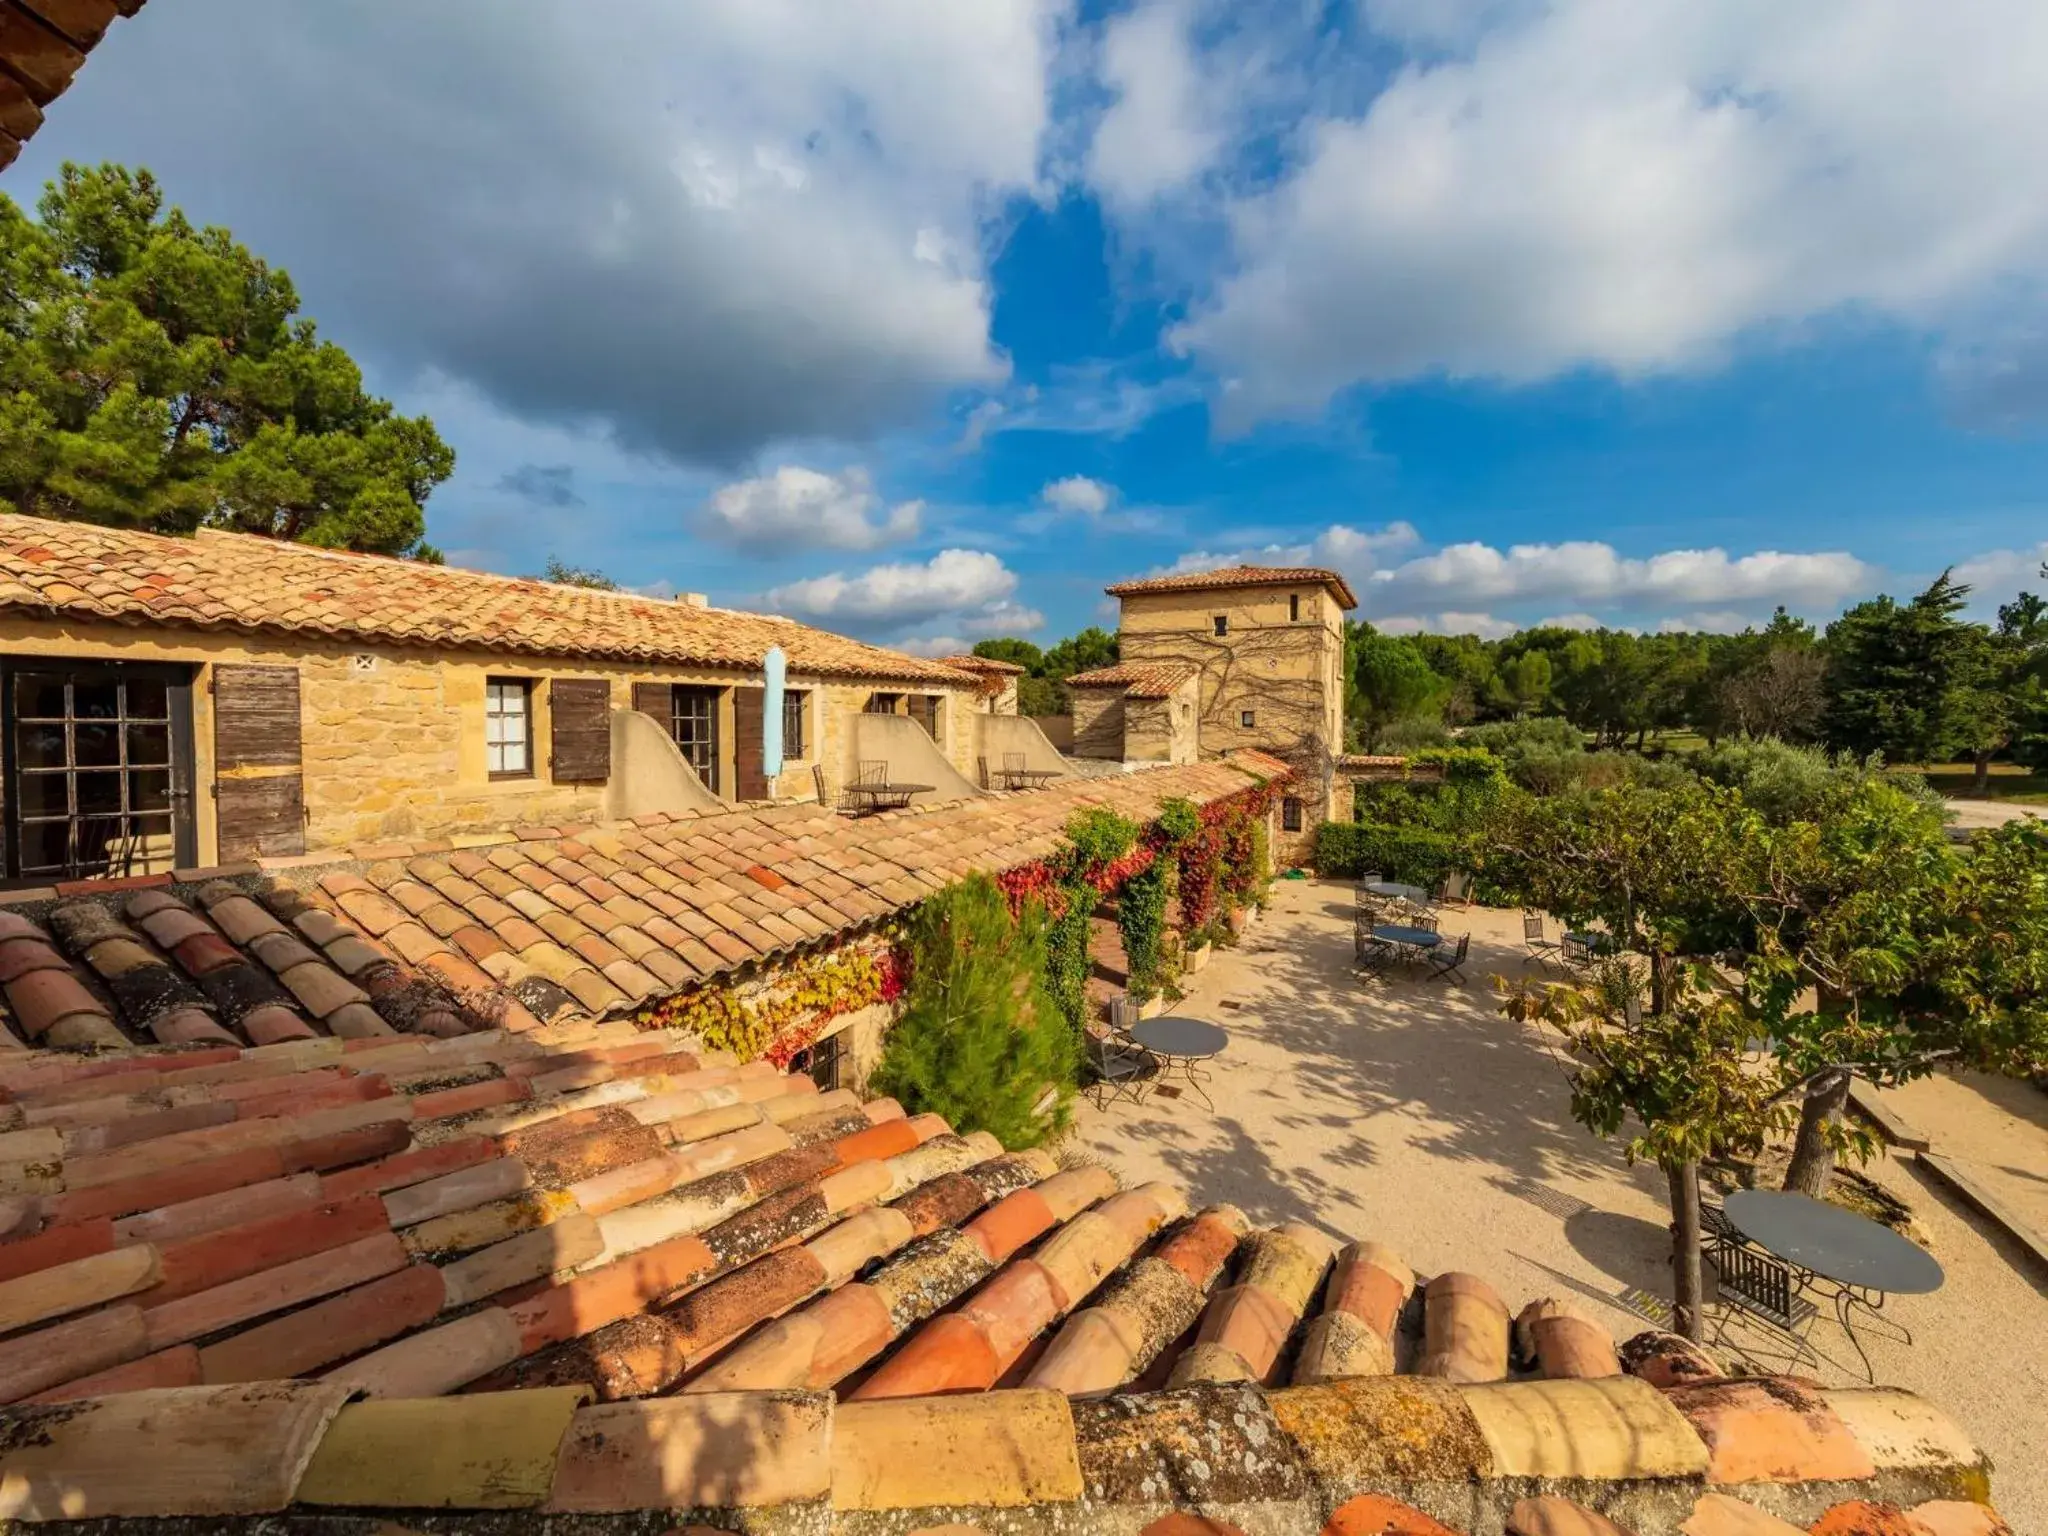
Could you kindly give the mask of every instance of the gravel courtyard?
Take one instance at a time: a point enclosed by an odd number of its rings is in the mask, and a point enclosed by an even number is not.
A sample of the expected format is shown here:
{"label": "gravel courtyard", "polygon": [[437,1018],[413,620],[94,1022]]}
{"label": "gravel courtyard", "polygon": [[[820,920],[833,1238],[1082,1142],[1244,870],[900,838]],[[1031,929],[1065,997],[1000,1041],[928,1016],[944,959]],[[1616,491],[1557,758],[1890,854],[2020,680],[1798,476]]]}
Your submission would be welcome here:
{"label": "gravel courtyard", "polygon": [[[1650,1323],[1630,1303],[1670,1293],[1664,1179],[1653,1167],[1629,1168],[1615,1146],[1595,1139],[1570,1119],[1566,1081],[1541,1032],[1499,1016],[1490,978],[1525,974],[1518,913],[1446,910],[1444,933],[1473,933],[1465,985],[1411,981],[1363,985],[1353,975],[1349,884],[1281,880],[1269,909],[1235,950],[1217,954],[1173,1011],[1224,1025],[1232,1041],[1213,1065],[1213,1116],[1195,1100],[1152,1094],[1142,1106],[1081,1104],[1069,1150],[1108,1163],[1129,1181],[1165,1178],[1241,1206],[1256,1225],[1304,1219],[1342,1238],[1386,1241],[1422,1274],[1465,1268],[1492,1282],[1512,1310],[1541,1294],[1577,1300],[1621,1339]],[[1883,1159],[1865,1171],[1909,1202],[1948,1278],[1938,1293],[1893,1299],[1884,1313],[1914,1332],[1914,1347],[1861,1328],[1880,1382],[1922,1393],[1951,1413],[1995,1461],[1994,1497],[2016,1530],[2048,1530],[2048,1469],[2040,1455],[2048,1418],[2048,1279],[1909,1160]],[[1826,1309],[1811,1333],[1832,1385],[1862,1380],[1855,1355]],[[1759,1336],[1735,1330],[1762,1369],[1786,1368]]]}

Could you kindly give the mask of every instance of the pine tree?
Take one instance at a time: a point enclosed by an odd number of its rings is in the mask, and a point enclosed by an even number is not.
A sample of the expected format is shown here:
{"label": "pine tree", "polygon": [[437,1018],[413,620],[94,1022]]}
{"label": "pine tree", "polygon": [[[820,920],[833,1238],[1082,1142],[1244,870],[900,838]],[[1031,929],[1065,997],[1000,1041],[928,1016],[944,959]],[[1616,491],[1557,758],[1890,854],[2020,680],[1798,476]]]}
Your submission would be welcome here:
{"label": "pine tree", "polygon": [[909,938],[912,971],[903,1014],[890,1032],[870,1087],[898,1099],[909,1111],[938,1113],[960,1134],[986,1130],[1011,1150],[1035,1145],[1066,1126],[1079,1067],[1075,1037],[1052,1003],[1044,984],[1045,924],[1043,910],[1034,905],[1013,921],[1006,899],[991,879],[978,875],[923,903],[912,920]]}

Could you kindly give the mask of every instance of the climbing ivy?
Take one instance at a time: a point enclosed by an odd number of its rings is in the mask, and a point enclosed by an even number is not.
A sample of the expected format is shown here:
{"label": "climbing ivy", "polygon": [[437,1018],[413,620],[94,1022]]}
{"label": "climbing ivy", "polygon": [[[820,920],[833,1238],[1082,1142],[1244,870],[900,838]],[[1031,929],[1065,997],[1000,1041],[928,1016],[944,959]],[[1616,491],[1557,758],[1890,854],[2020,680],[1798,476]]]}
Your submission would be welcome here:
{"label": "climbing ivy", "polygon": [[677,1027],[693,1032],[708,1048],[729,1050],[743,1062],[765,1057],[780,1067],[816,1038],[824,1025],[846,1013],[901,997],[905,987],[905,957],[892,945],[843,948],[797,962],[760,985],[747,987],[721,982],[672,996],[642,1011],[635,1020],[643,1029]]}
{"label": "climbing ivy", "polygon": [[1148,866],[1125,882],[1117,897],[1117,919],[1127,962],[1127,989],[1131,997],[1142,1002],[1160,993],[1165,979],[1163,974],[1165,919],[1169,865],[1164,859],[1154,859]]}

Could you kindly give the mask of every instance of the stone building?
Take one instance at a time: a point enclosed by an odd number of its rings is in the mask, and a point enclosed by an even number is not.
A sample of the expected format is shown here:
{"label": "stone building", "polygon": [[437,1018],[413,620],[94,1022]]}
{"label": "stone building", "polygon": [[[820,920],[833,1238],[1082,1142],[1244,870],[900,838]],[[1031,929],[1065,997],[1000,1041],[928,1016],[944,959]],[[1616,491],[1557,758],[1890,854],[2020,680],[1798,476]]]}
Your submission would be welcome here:
{"label": "stone building", "polygon": [[1286,856],[1299,857],[1303,844],[1284,840],[1338,813],[1338,761],[1344,742],[1344,615],[1358,603],[1345,578],[1325,568],[1235,567],[1123,582],[1105,589],[1120,602],[1119,664],[1067,679],[1074,703],[1075,755],[1135,762],[1181,762],[1248,749],[1270,752],[1294,766],[1301,792],[1284,800],[1280,814]]}
{"label": "stone building", "polygon": [[[891,778],[931,785],[927,799],[970,794],[985,705],[981,676],[775,618],[708,608],[697,598],[667,601],[208,532],[186,540],[0,513],[0,737],[4,737],[5,882],[41,886],[111,870],[136,873],[405,838],[459,835],[524,824],[577,821],[836,795],[863,761],[887,761]],[[785,655],[784,768],[771,783],[763,768],[764,659],[773,646]]]}

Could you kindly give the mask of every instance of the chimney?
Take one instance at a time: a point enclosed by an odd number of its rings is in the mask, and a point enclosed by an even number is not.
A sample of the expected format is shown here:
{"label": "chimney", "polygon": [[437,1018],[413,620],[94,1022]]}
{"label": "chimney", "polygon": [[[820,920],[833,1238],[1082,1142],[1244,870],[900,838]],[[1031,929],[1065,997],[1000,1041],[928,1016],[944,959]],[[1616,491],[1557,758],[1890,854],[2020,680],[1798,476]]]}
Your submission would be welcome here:
{"label": "chimney", "polygon": [[678,595],[677,601],[682,605],[700,609],[708,608],[708,598],[706,594],[697,592],[685,592]]}

